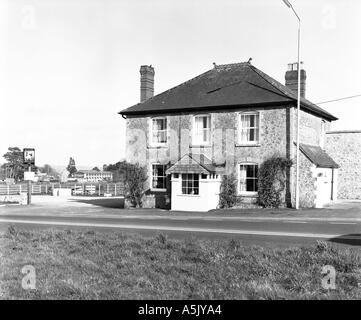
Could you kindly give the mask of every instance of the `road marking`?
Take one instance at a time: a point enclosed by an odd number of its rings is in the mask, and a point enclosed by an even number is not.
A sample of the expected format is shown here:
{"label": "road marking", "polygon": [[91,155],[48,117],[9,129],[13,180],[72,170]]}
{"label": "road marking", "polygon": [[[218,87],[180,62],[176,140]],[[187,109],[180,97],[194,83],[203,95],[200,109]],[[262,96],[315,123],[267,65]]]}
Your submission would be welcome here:
{"label": "road marking", "polygon": [[344,225],[354,225],[358,223],[350,222],[329,222],[329,224]]}
{"label": "road marking", "polygon": [[329,239],[338,237],[339,238],[350,240],[361,240],[361,236],[344,236],[341,234],[324,234],[302,233],[277,232],[273,231],[265,231],[243,230],[232,229],[210,228],[179,227],[163,226],[149,226],[141,225],[119,224],[93,223],[71,222],[43,221],[22,220],[0,219],[0,223],[12,223],[27,224],[44,225],[67,226],[90,227],[112,228],[127,229],[149,230],[170,231],[191,232],[214,233],[228,234],[249,235],[277,236],[290,237],[315,238]]}
{"label": "road marking", "polygon": [[292,223],[305,224],[310,222],[304,221],[297,221],[287,220],[285,221],[280,221],[283,223]]}

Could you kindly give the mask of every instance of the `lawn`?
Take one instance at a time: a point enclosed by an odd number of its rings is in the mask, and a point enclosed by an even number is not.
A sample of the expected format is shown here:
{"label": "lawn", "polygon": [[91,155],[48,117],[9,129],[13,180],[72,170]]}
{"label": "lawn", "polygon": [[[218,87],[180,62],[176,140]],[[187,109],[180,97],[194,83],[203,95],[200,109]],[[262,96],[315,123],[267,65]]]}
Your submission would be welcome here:
{"label": "lawn", "polygon": [[[152,238],[114,232],[77,231],[73,230],[43,230],[33,231],[17,229],[12,226],[0,235],[0,298],[5,299],[361,299],[361,290],[358,285],[361,281],[361,254],[354,249],[343,248],[321,242],[311,247],[279,249],[245,246],[238,240],[224,240],[212,241],[189,238],[182,240],[172,240],[160,234]],[[336,270],[336,290],[326,290],[321,287],[321,268],[326,265],[332,265]],[[35,266],[36,276],[36,290],[24,290],[21,286],[23,275],[20,271],[25,264]]]}

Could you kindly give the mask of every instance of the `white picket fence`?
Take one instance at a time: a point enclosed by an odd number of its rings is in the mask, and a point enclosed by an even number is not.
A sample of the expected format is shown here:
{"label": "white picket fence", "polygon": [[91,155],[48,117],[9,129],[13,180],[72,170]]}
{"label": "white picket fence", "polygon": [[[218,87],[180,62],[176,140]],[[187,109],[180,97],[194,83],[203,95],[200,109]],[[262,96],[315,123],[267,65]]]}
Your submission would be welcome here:
{"label": "white picket fence", "polygon": [[[123,195],[124,187],[123,183],[101,183],[83,184],[75,183],[71,184],[52,183],[48,184],[31,184],[31,192],[33,195],[48,194],[52,194],[52,190],[59,188],[71,189],[73,195],[97,195],[102,196],[107,194],[109,195],[116,196]],[[8,185],[4,184],[0,184],[0,195],[14,195],[23,193],[28,191],[28,185],[25,183],[18,184]]]}

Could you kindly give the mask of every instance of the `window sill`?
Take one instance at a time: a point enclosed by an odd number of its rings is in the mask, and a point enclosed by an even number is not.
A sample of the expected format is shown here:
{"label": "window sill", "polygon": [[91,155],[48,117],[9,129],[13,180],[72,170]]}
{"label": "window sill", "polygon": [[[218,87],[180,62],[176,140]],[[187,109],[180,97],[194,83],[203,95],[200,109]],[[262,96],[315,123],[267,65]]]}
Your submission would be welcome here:
{"label": "window sill", "polygon": [[165,192],[168,190],[166,189],[162,189],[150,188],[150,191],[153,192]]}
{"label": "window sill", "polygon": [[168,148],[168,144],[163,144],[161,145],[148,145],[147,148],[150,149],[157,149]]}
{"label": "window sill", "polygon": [[198,148],[205,147],[209,148],[213,146],[209,143],[206,144],[190,144],[190,148]]}
{"label": "window sill", "polygon": [[260,143],[237,143],[236,142],[235,147],[259,147],[261,146]]}
{"label": "window sill", "polygon": [[238,196],[243,197],[250,197],[248,198],[258,197],[258,192],[249,192],[245,193],[239,193]]}
{"label": "window sill", "polygon": [[196,195],[186,194],[179,194],[176,196],[181,197],[191,197],[195,198],[198,197],[202,197],[200,195]]}

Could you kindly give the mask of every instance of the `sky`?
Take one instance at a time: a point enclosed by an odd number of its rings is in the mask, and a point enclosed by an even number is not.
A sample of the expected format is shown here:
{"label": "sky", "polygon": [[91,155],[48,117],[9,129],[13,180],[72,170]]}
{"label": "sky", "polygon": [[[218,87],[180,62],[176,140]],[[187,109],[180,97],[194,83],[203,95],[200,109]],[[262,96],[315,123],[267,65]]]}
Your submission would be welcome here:
{"label": "sky", "polygon": [[[139,65],[150,64],[155,68],[155,95],[213,68],[212,62],[219,64],[247,61],[251,56],[253,65],[283,83],[287,64],[297,61],[297,21],[292,11],[280,0],[48,0],[0,0],[0,155],[4,154],[9,146],[36,148],[36,164],[68,165],[69,157],[74,158],[78,166],[100,166],[122,160],[125,154],[125,121],[117,112],[139,102],[140,80]],[[307,74],[306,97],[314,103],[361,94],[361,0],[291,0],[302,21],[301,56]],[[361,130],[361,98],[320,105],[340,119],[332,124],[332,130],[355,129]]]}

